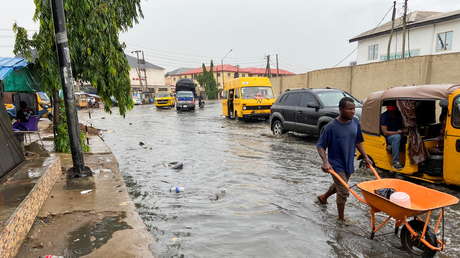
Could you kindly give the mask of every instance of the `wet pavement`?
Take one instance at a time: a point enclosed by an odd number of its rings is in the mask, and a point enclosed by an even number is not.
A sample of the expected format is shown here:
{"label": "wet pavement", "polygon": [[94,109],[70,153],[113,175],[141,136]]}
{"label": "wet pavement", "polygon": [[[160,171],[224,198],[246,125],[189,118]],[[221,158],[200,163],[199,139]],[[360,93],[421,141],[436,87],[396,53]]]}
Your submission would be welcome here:
{"label": "wet pavement", "polygon": [[[336,224],[335,200],[331,199],[328,206],[322,207],[314,203],[315,196],[328,188],[331,178],[320,170],[321,163],[314,146],[317,139],[313,137],[289,135],[278,138],[272,137],[267,122],[245,122],[228,120],[221,116],[219,103],[208,103],[206,107],[193,112],[178,113],[174,110],[156,110],[152,105],[138,106],[124,118],[99,112],[93,113],[91,122],[96,127],[107,130],[103,136],[119,161],[129,191],[144,222],[158,242],[157,254],[161,257],[321,257],[410,257],[401,247],[399,239],[391,234],[370,239],[367,207],[350,197],[345,214],[354,222],[350,227]],[[457,257],[460,250],[460,207],[447,208],[446,228],[447,250],[437,257]],[[373,178],[366,173],[356,171],[351,180],[351,184]],[[438,189],[460,197],[458,190],[437,186],[427,185]],[[176,169],[171,168],[171,162],[182,162],[184,167]],[[183,192],[170,191],[172,187],[184,187]],[[385,227],[382,233],[394,232],[392,227]]]}

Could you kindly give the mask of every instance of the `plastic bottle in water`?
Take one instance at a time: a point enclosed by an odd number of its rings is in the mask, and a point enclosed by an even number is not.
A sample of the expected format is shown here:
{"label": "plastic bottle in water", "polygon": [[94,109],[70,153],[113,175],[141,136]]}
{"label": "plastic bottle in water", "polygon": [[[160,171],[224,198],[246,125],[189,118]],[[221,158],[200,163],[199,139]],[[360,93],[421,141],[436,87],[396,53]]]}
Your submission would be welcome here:
{"label": "plastic bottle in water", "polygon": [[185,188],[184,187],[174,186],[176,187],[171,187],[170,190],[170,192],[175,192],[177,193],[184,192]]}

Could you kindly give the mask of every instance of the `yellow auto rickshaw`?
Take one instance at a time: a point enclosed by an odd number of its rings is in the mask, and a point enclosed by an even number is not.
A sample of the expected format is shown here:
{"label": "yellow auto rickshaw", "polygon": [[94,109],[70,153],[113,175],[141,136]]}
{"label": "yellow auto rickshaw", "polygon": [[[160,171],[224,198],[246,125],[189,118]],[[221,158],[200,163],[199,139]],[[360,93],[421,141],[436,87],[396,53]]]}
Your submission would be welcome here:
{"label": "yellow auto rickshaw", "polygon": [[[444,84],[442,85],[428,85],[396,87],[384,91],[374,92],[365,99],[362,110],[361,123],[364,139],[364,147],[375,166],[385,171],[394,172],[433,183],[443,183],[453,185],[460,185],[460,168],[457,164],[460,160],[460,85]],[[395,103],[397,108],[401,115],[404,129],[403,138],[400,147],[400,158],[403,168],[395,169],[392,164],[391,150],[388,150],[386,137],[383,135],[380,118],[389,102]]]}

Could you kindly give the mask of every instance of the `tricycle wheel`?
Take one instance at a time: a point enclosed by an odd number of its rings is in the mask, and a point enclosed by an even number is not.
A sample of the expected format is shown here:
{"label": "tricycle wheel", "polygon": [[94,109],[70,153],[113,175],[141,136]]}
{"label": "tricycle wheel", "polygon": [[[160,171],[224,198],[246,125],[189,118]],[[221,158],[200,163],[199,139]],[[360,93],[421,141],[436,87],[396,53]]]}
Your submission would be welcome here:
{"label": "tricycle wheel", "polygon": [[[429,258],[427,257],[432,257],[436,254],[436,250],[432,250],[421,242],[417,236],[417,238],[413,238],[410,232],[405,225],[403,226],[401,232],[401,243],[404,248],[411,253],[419,256]],[[412,228],[420,235],[423,233],[424,222],[417,220],[413,220],[409,222],[409,223]],[[433,246],[437,247],[437,243],[436,234],[432,233],[429,227],[427,227],[427,231],[425,235],[425,239]]]}

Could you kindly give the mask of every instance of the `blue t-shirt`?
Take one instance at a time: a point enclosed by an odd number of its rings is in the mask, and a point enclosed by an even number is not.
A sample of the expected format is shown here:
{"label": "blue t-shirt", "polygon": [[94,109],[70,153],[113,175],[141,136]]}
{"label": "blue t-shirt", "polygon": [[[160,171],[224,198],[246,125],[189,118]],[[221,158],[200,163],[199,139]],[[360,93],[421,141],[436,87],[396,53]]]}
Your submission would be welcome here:
{"label": "blue t-shirt", "polygon": [[403,128],[403,122],[401,114],[398,112],[394,113],[394,115],[392,115],[387,111],[381,115],[381,122],[380,120],[381,126],[387,126],[387,130],[390,131],[397,131]]}
{"label": "blue t-shirt", "polygon": [[345,123],[342,123],[335,119],[328,124],[319,139],[317,146],[324,148],[327,152],[329,162],[334,170],[337,172],[344,172],[349,175],[354,172],[354,159],[356,147],[356,144],[363,142],[363,138],[360,125],[357,119],[353,118],[352,120]]}

